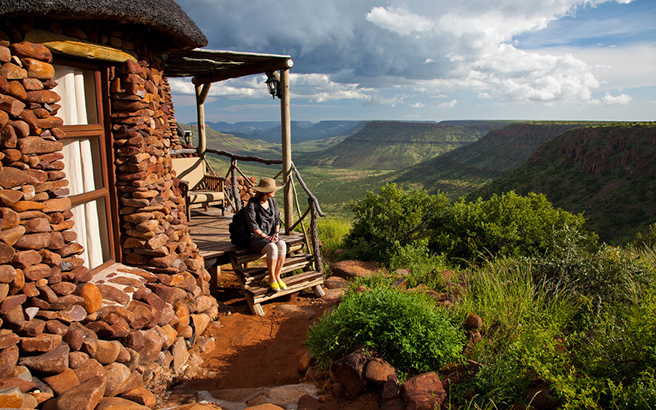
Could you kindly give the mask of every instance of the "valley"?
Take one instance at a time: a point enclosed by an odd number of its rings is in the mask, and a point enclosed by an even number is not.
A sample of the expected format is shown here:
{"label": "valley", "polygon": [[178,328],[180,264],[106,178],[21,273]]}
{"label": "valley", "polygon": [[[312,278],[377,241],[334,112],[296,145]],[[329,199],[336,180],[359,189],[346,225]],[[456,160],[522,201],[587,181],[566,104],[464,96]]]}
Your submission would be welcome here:
{"label": "valley", "polygon": [[[404,189],[422,189],[431,193],[444,192],[453,200],[463,197],[472,200],[513,190],[524,195],[530,192],[543,192],[555,206],[576,213],[584,212],[590,228],[599,234],[601,239],[610,243],[627,241],[638,231],[646,231],[656,216],[656,210],[649,199],[654,197],[656,183],[650,170],[655,169],[656,127],[653,123],[568,122],[456,121],[433,123],[388,121],[360,122],[329,121],[324,124],[296,124],[294,129],[315,130],[306,132],[302,142],[293,142],[293,159],[307,185],[320,201],[323,211],[329,216],[349,216],[345,204],[392,182]],[[220,131],[208,128],[208,147],[243,155],[253,155],[270,159],[280,158],[280,144],[256,138],[276,129],[276,125],[269,123],[248,123],[224,128]],[[274,175],[279,171],[273,167],[239,163],[246,175]],[[228,169],[228,160],[212,158],[215,169]],[[241,132],[242,138],[226,133],[224,129],[248,129],[249,133]],[[195,126],[182,124],[181,128],[194,130]]]}

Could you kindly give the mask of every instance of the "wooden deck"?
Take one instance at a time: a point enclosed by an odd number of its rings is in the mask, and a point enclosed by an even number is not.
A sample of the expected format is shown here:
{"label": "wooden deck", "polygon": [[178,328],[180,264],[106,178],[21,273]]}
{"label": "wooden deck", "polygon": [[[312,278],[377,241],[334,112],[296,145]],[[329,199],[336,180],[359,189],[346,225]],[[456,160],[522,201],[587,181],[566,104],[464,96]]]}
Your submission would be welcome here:
{"label": "wooden deck", "polygon": [[[227,211],[223,217],[221,214],[221,209],[217,207],[210,207],[206,212],[203,208],[195,208],[191,210],[191,220],[189,223],[189,227],[191,235],[205,261],[205,266],[210,272],[214,269],[222,265],[230,263],[230,252],[240,249],[230,243],[228,225],[232,220],[233,214]],[[296,241],[302,240],[302,234],[293,232],[293,236]],[[289,243],[291,238],[283,235],[282,238]]]}
{"label": "wooden deck", "polygon": [[207,211],[200,208],[191,209],[191,220],[189,224],[190,233],[200,252],[200,255],[204,257],[206,269],[225,264],[230,263],[229,253],[237,248],[230,242],[228,226],[232,219],[233,214],[228,212],[222,217],[220,208],[214,207],[210,207]]}

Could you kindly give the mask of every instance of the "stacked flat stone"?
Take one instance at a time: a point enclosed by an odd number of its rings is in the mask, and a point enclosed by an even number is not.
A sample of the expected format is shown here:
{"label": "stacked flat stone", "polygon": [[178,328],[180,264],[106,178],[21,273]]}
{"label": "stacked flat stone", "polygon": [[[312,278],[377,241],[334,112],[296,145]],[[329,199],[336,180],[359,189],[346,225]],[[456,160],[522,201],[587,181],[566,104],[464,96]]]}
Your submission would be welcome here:
{"label": "stacked flat stone", "polygon": [[[190,236],[183,205],[167,151],[171,147],[170,110],[163,101],[171,101],[161,71],[143,60],[113,67],[109,86],[112,97],[112,129],[121,229],[123,261],[134,266],[93,274],[82,262],[83,247],[76,241],[62,151],[63,121],[55,116],[59,108],[51,52],[42,45],[23,41],[30,24],[23,24],[20,31],[11,25],[7,32],[0,33],[0,407],[77,409],[92,408],[104,403],[105,408],[145,408],[155,406],[155,396],[145,387],[159,377],[182,371],[196,339],[217,315],[217,303],[209,294],[209,274],[204,268],[204,262]],[[121,32],[95,33],[67,27],[64,33],[90,39],[102,38],[113,46]],[[122,47],[140,48],[134,39],[121,41]]]}

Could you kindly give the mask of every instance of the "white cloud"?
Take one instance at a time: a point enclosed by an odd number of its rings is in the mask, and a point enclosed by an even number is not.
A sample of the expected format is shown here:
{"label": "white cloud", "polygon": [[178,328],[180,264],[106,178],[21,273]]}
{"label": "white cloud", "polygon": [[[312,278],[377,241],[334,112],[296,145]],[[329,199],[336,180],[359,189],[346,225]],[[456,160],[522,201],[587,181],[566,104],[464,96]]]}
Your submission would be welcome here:
{"label": "white cloud", "polygon": [[[416,107],[443,93],[458,97],[460,109],[466,100],[455,92],[469,92],[487,104],[516,103],[544,106],[565,102],[576,104],[594,103],[593,93],[612,92],[599,100],[607,104],[631,102],[628,90],[619,95],[616,91],[656,84],[656,46],[653,41],[630,53],[622,43],[614,48],[545,48],[532,50],[520,49],[522,42],[516,40],[520,34],[536,33],[563,17],[574,18],[576,14],[613,0],[475,0],[448,2],[429,0],[358,0],[333,0],[329,2],[309,2],[305,0],[282,0],[275,8],[266,0],[222,0],[177,0],[209,37],[210,48],[285,54],[293,55],[296,63],[291,75],[291,91],[294,98],[313,103],[355,100],[364,105],[384,104],[399,105],[411,94]],[[261,79],[253,77],[213,85],[210,95],[219,98],[264,98],[268,96]],[[193,85],[170,81],[175,93],[193,94]],[[594,38],[596,25],[590,24],[586,28],[585,38]],[[455,103],[453,99],[450,103],[432,101],[432,106]],[[631,0],[614,0],[615,3],[629,4]],[[570,33],[574,39],[580,34]]]}
{"label": "white cloud", "polygon": [[440,103],[438,106],[438,108],[452,108],[457,104],[457,100],[455,99],[449,102]]}
{"label": "white cloud", "polygon": [[632,100],[630,96],[626,94],[622,94],[618,96],[613,96],[609,93],[607,92],[604,97],[602,101],[606,104],[611,105],[625,105],[629,104]]}
{"label": "white cloud", "polygon": [[430,31],[433,25],[432,21],[427,18],[421,16],[404,9],[393,7],[388,8],[382,7],[374,7],[366,16],[366,20],[383,29],[391,31],[403,36],[412,34],[416,32],[420,33]]}

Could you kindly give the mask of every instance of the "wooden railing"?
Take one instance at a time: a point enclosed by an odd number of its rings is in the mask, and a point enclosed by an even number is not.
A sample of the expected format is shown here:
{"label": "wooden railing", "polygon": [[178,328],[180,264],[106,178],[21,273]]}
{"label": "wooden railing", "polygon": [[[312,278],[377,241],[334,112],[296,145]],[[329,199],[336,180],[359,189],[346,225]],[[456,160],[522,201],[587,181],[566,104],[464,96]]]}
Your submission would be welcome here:
{"label": "wooden railing", "polygon": [[[323,272],[320,244],[318,236],[318,218],[324,216],[317,199],[304,182],[300,173],[292,162],[292,168],[293,174],[308,198],[308,208],[303,213],[301,210],[295,183],[294,178],[290,178],[289,182],[293,191],[294,204],[284,204],[285,207],[294,205],[299,216],[298,220],[289,227],[285,227],[287,232],[293,232],[299,225],[304,235],[305,245],[314,257],[316,271]],[[240,198],[237,180],[238,174],[242,176],[245,184],[253,185],[250,179],[238,168],[238,161],[255,162],[267,165],[282,165],[282,160],[271,160],[262,158],[255,156],[243,156],[220,150],[206,149],[206,154],[212,154],[229,158],[231,164],[224,177],[231,179],[230,188],[227,193],[226,197],[232,208],[233,212],[237,212],[243,205]],[[184,154],[197,154],[196,149],[169,150],[169,155]],[[304,219],[310,216],[309,236],[312,241],[308,242],[308,233],[305,226]],[[281,169],[272,179],[277,179],[284,173]]]}

